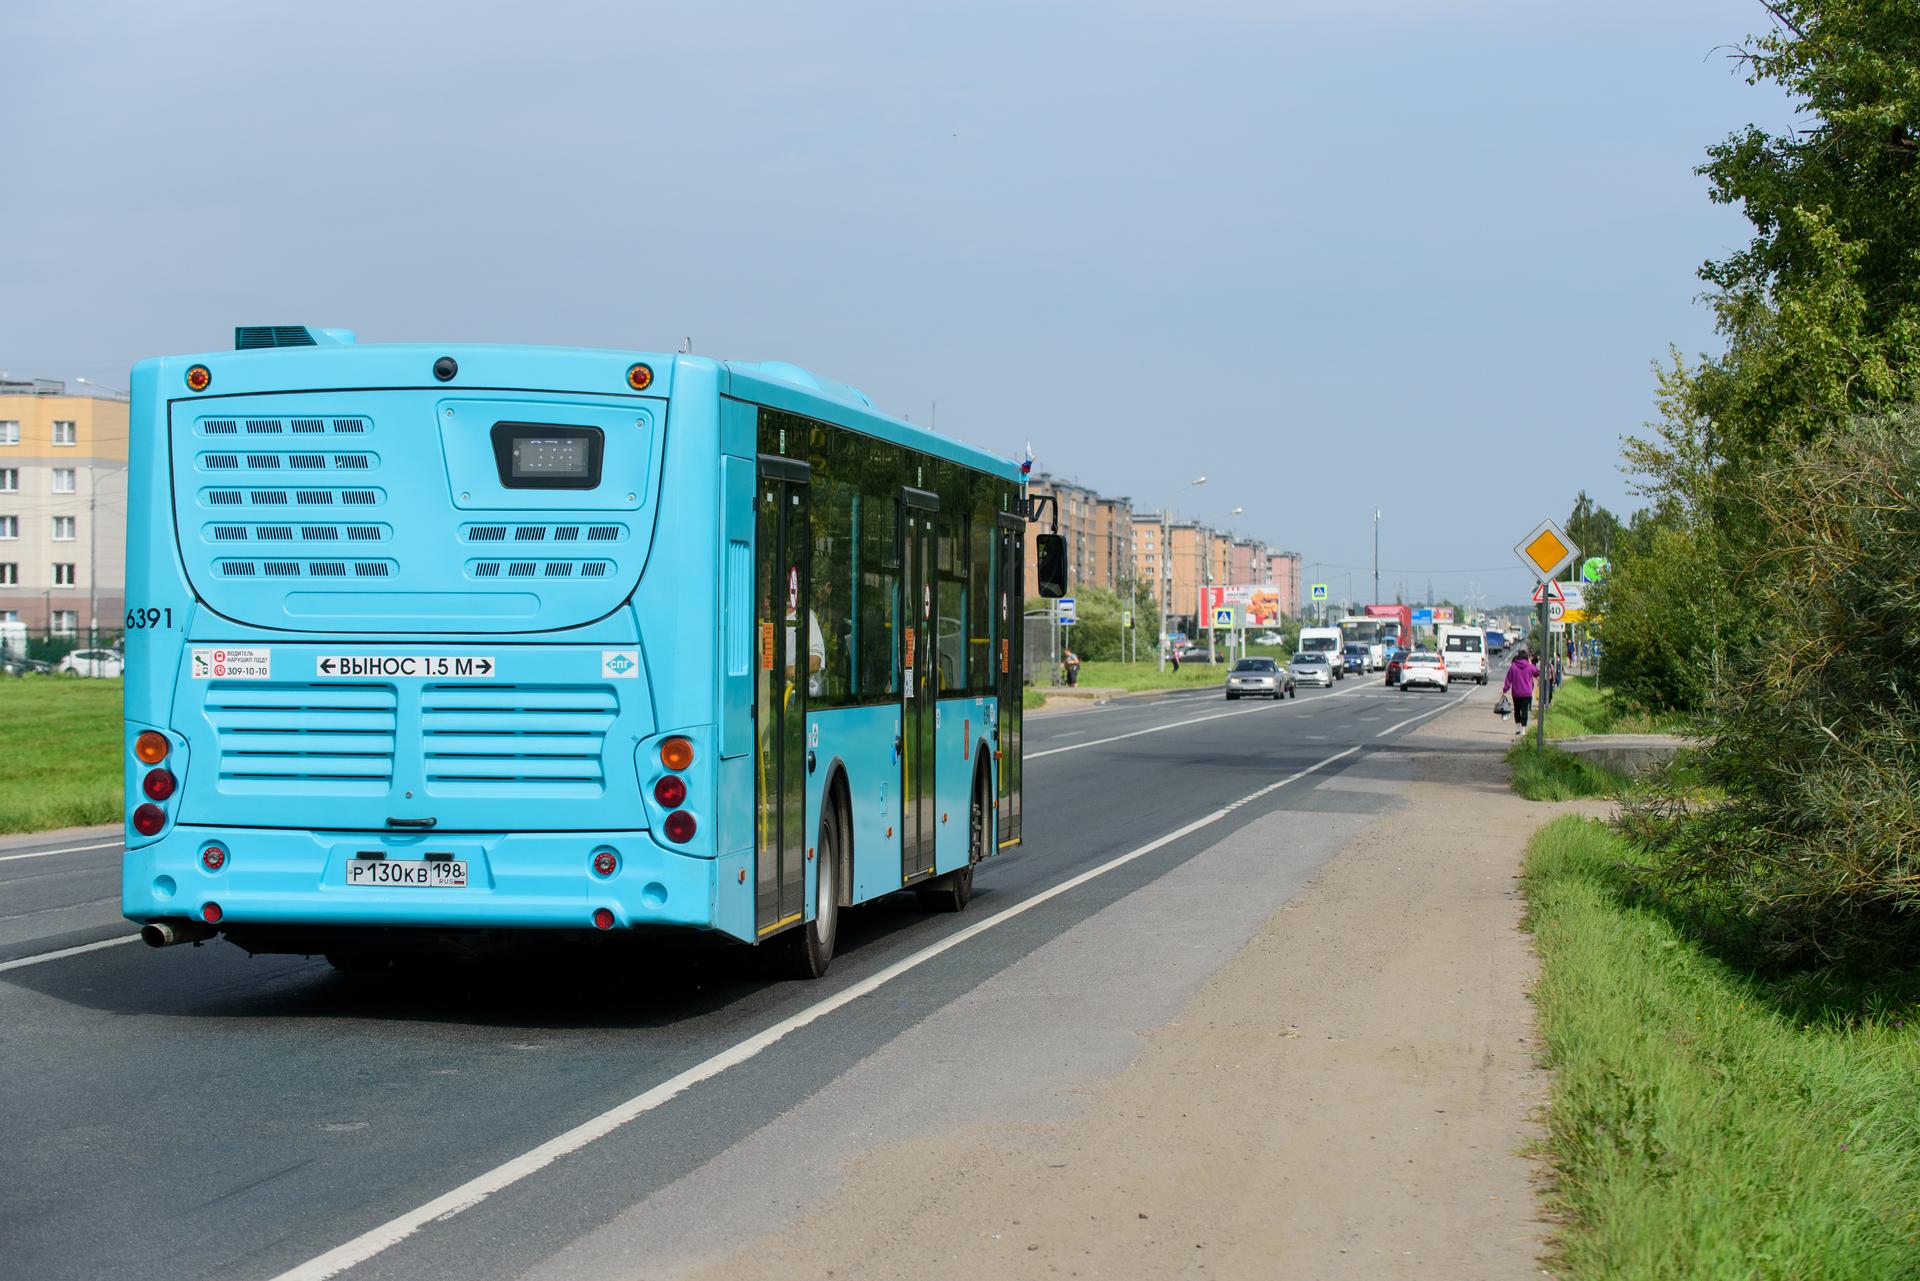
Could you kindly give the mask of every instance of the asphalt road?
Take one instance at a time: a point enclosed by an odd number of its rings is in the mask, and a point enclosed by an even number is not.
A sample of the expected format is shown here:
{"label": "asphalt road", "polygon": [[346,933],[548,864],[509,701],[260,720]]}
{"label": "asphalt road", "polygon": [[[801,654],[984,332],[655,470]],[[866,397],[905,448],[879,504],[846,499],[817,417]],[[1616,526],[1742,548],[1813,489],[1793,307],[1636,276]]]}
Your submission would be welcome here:
{"label": "asphalt road", "polygon": [[866,1146],[966,1123],[971,1115],[1044,1115],[1078,1081],[1124,1064],[1136,1029],[1164,1022],[1359,826],[1391,804],[1405,777],[1394,744],[1413,725],[1469,696],[1388,691],[1372,676],[1280,703],[1224,701],[1214,692],[1129,700],[1029,720],[1025,847],[983,866],[966,913],[932,917],[902,895],[845,915],[832,974],[816,984],[765,980],[741,949],[609,947],[491,967],[408,972],[373,983],[336,976],[321,960],[250,957],[226,944],[147,950],[117,913],[118,842],[84,837],[0,847],[0,1137],[9,1160],[0,1187],[0,1254],[6,1274],[52,1281],[134,1271],[147,1278],[652,1276],[780,1223],[829,1189],[836,1162]]}

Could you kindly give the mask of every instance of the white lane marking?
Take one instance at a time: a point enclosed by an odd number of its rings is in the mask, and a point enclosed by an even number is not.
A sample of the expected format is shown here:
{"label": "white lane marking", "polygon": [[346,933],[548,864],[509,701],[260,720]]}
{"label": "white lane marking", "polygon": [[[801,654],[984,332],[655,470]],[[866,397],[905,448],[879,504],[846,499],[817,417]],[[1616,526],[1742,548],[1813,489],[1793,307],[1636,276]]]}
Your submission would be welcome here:
{"label": "white lane marking", "polygon": [[1260,789],[1150,842],[1080,874],[936,942],[583,1123],[424,1204],[279,1275],[272,1281],[324,1281],[397,1245],[427,1225],[453,1217],[672,1100],[681,1093],[757,1056],[786,1036],[834,1012],[971,939],[1057,897],[1223,819],[1243,807],[1360,750],[1357,744]]}
{"label": "white lane marking", "polygon": [[[1231,716],[1239,716],[1300,705],[1298,699],[1284,701],[1278,700],[1252,708],[1211,714],[1182,720],[1131,732],[1031,753],[1023,753],[1023,762],[1030,762],[1052,755],[1120,741]],[[1357,686],[1307,701],[1311,704],[1370,687]]]}
{"label": "white lane marking", "polygon": [[1378,732],[1375,737],[1380,737],[1393,732],[1405,726],[1458,705],[1471,696],[1470,692],[1459,697],[1388,727]]}
{"label": "white lane marking", "polygon": [[41,954],[0,962],[0,973],[87,953],[138,941],[140,936],[135,934],[67,948]]}
{"label": "white lane marking", "polygon": [[56,849],[6,855],[0,855],[0,862],[14,861],[77,852],[122,848],[123,842],[118,841]]}

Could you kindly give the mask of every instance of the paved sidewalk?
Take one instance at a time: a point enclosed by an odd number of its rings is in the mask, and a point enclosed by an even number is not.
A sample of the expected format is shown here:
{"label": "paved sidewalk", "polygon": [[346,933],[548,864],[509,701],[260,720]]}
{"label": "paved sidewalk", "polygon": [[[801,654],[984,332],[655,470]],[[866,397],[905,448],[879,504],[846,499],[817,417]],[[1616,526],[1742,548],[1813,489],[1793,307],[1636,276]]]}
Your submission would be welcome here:
{"label": "paved sidewalk", "polygon": [[[1391,792],[1400,804],[1367,826],[1116,1075],[1095,1083],[1072,1118],[1036,1126],[991,1126],[873,1150],[853,1162],[839,1191],[797,1223],[702,1270],[711,1279],[787,1273],[848,1278],[1042,1277],[1413,1278],[1461,1281],[1537,1276],[1547,1232],[1534,1196],[1535,1165],[1520,1152],[1534,1138],[1549,1078],[1536,1064],[1529,990],[1536,968],[1517,883],[1526,838],[1556,813],[1601,807],[1530,804],[1510,794],[1502,761],[1512,730],[1491,714],[1492,691],[1483,691],[1385,750],[1413,772],[1356,770],[1318,783],[1325,792]],[[908,1219],[873,1207],[916,1207]]]}

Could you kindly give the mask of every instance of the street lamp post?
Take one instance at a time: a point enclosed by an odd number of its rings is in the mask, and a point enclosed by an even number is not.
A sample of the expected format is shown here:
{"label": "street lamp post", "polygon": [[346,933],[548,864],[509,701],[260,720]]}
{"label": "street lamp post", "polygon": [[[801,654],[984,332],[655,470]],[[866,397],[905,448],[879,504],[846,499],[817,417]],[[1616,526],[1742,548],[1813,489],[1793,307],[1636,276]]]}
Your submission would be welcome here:
{"label": "street lamp post", "polygon": [[[1204,546],[1205,570],[1205,582],[1208,587],[1214,584],[1214,569],[1211,556],[1212,547],[1211,542],[1216,529],[1209,525]],[[1214,654],[1217,663],[1217,635],[1211,614],[1211,596],[1208,592],[1209,653]],[[1237,506],[1225,515],[1222,521],[1228,521],[1244,512],[1244,506]],[[1231,585],[1231,553],[1225,567],[1226,585]],[[1231,647],[1231,633],[1229,637]]]}
{"label": "street lamp post", "polygon": [[1381,599],[1379,577],[1379,528],[1381,516],[1380,510],[1376,508],[1373,517],[1373,600],[1377,604]]}
{"label": "street lamp post", "polygon": [[1203,475],[1173,491],[1163,503],[1160,510],[1160,556],[1162,587],[1159,604],[1162,616],[1161,631],[1161,641],[1159,645],[1158,670],[1165,671],[1168,644],[1165,635],[1171,606],[1172,578],[1171,550],[1169,544],[1170,508],[1173,497],[1186,490],[1205,484],[1208,478]]}
{"label": "street lamp post", "polygon": [[[90,462],[88,467],[89,479],[88,509],[89,513],[89,617],[88,649],[97,649],[97,627],[98,605],[97,576],[98,559],[97,540],[97,514],[98,492],[100,480],[97,465]],[[109,476],[118,473],[124,481],[127,469],[123,466],[108,472]]]}

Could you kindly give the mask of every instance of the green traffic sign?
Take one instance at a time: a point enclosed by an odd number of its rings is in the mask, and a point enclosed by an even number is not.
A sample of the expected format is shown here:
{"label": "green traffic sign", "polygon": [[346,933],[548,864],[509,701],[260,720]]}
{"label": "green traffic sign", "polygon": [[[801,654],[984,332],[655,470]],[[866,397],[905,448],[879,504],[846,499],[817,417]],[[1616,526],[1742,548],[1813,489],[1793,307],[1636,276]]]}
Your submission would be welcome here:
{"label": "green traffic sign", "polygon": [[1610,569],[1610,563],[1605,557],[1590,557],[1583,562],[1581,569],[1581,580],[1590,583],[1599,581]]}

